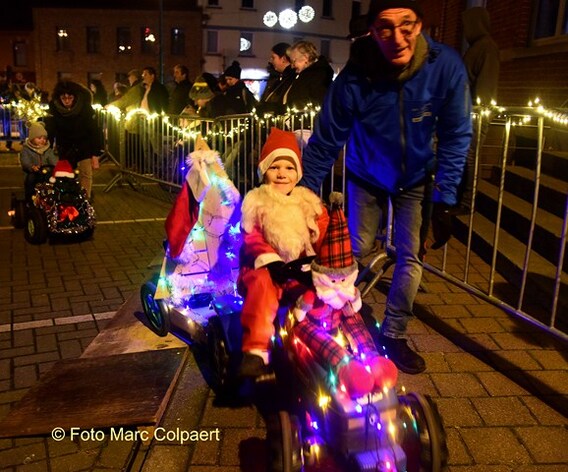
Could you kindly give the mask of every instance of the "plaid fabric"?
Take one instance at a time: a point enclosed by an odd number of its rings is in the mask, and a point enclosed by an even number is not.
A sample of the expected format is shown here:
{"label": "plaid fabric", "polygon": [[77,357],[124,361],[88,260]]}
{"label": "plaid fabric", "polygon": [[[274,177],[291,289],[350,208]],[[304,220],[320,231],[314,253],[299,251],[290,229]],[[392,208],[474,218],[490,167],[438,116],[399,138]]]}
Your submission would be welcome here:
{"label": "plaid fabric", "polygon": [[330,212],[330,221],[324,241],[321,248],[317,262],[321,266],[331,269],[341,269],[354,265],[354,259],[346,219],[342,208],[338,205],[333,205]]}
{"label": "plaid fabric", "polygon": [[[327,330],[307,318],[305,321],[296,325],[293,330],[294,334],[310,349],[320,364],[324,365],[328,364],[335,369],[346,356],[353,356],[348,350],[337,343],[332,336],[335,330],[331,329]],[[376,352],[374,343],[360,315],[357,313],[351,316],[341,316],[340,323],[340,328],[348,340],[353,349],[359,352],[364,352],[368,355],[372,352]],[[341,314],[340,310],[334,310],[335,314]]]}

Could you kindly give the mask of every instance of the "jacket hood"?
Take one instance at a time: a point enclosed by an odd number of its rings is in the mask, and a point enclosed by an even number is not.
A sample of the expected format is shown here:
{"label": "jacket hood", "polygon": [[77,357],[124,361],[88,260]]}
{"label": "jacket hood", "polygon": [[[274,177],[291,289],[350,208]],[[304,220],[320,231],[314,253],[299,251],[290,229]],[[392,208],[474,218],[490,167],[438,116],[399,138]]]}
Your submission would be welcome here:
{"label": "jacket hood", "polygon": [[488,11],[482,7],[473,7],[463,12],[462,16],[464,36],[466,40],[470,45],[482,36],[490,35],[490,19]]}
{"label": "jacket hood", "polygon": [[[92,105],[92,94],[87,88],[75,82],[67,81],[62,81],[57,83],[53,91],[51,104],[60,115],[71,116],[81,114],[86,107]],[[70,110],[64,107],[59,98],[64,93],[73,94],[76,98],[74,103]]]}
{"label": "jacket hood", "polygon": [[332,79],[334,73],[332,68],[327,59],[323,56],[319,56],[317,60],[302,71],[296,75],[301,75],[303,74],[308,75],[313,72],[316,72],[322,74],[328,78],[328,79]]}

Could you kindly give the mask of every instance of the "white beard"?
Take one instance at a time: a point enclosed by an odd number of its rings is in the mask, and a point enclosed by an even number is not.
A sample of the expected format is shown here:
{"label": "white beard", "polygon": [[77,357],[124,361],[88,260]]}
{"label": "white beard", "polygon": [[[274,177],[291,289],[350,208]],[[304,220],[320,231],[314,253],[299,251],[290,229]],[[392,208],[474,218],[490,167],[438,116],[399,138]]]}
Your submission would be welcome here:
{"label": "white beard", "polygon": [[322,213],[322,206],[321,201],[313,192],[303,187],[295,187],[289,195],[282,195],[267,185],[263,185],[258,188],[251,190],[245,197],[242,207],[242,228],[249,233],[256,226],[260,228],[266,240],[277,252],[286,263],[296,259],[302,254],[311,255],[315,254],[312,244],[319,238],[319,228],[317,224],[317,219]]}
{"label": "white beard", "polygon": [[318,298],[333,308],[338,310],[343,308],[349,302],[353,302],[358,296],[358,292],[354,284],[358,271],[354,271],[354,273],[342,278],[341,281],[324,274],[312,271],[312,277]]}

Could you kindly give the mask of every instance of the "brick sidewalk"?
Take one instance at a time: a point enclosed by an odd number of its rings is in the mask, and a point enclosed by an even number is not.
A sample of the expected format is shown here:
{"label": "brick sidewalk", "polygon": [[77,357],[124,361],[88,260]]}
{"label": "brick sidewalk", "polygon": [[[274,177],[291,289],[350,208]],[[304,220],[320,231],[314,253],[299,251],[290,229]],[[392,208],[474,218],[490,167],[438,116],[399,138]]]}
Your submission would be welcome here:
{"label": "brick sidewalk", "polygon": [[[401,374],[400,384],[411,390],[434,397],[443,416],[450,450],[450,472],[558,472],[566,470],[568,458],[567,418],[548,405],[568,404],[568,350],[551,338],[430,273],[424,273],[424,291],[418,294],[416,312],[418,319],[410,324],[410,342],[426,357],[427,372],[416,376]],[[0,310],[0,417],[59,359],[77,358],[123,302],[138,292],[140,284],[150,275],[148,265],[161,251],[163,220],[170,205],[150,199],[125,187],[103,194],[104,182],[94,188],[99,221],[94,240],[74,245],[46,245],[35,247],[27,245],[20,230],[0,230],[0,295],[4,303]],[[189,360],[183,371],[162,422],[165,429],[202,430],[221,429],[220,440],[183,445],[176,441],[154,442],[148,445],[125,441],[111,441],[107,434],[104,441],[55,441],[49,438],[0,439],[0,470],[9,472],[125,470],[152,472],[261,470],[251,465],[251,457],[262,462],[264,430],[262,418],[252,407],[230,408],[217,406],[193,359]],[[378,320],[382,317],[389,272],[365,300]],[[459,263],[464,247],[452,240],[448,257]],[[487,277],[486,266],[475,260],[476,277]],[[0,190],[0,201],[5,201],[8,190]]]}

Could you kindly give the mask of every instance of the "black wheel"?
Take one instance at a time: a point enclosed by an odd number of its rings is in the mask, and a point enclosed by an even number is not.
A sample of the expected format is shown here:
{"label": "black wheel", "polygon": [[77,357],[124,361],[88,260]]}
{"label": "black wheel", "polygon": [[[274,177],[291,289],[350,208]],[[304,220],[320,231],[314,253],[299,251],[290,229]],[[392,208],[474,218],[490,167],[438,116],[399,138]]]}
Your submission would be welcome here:
{"label": "black wheel", "polygon": [[25,240],[32,244],[42,244],[46,242],[48,235],[48,227],[46,218],[43,212],[39,208],[33,207],[26,211],[26,219],[24,229]]}
{"label": "black wheel", "polygon": [[142,306],[150,327],[153,332],[162,337],[166,336],[171,329],[169,308],[163,300],[156,300],[154,297],[156,290],[156,283],[153,281],[149,281],[142,285],[140,293]]}
{"label": "black wheel", "polygon": [[268,470],[271,472],[297,472],[303,470],[303,453],[301,431],[301,424],[296,416],[290,416],[288,412],[283,411],[269,415],[266,419],[268,456]]}
{"label": "black wheel", "polygon": [[441,416],[436,405],[430,397],[414,393],[399,397],[399,418],[403,433],[401,444],[407,459],[407,472],[439,472],[444,470],[447,462],[448,452],[445,432],[443,428]]}
{"label": "black wheel", "polygon": [[11,208],[14,212],[11,217],[11,221],[14,228],[19,229],[24,228],[26,221],[26,204],[24,200],[17,199],[15,196],[12,196],[12,201]]}
{"label": "black wheel", "polygon": [[219,316],[210,316],[207,327],[207,340],[209,356],[210,372],[211,375],[209,381],[211,387],[217,395],[224,392],[229,383],[230,356],[228,350],[226,337]]}

